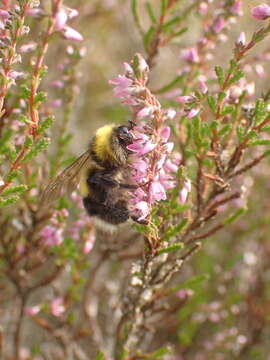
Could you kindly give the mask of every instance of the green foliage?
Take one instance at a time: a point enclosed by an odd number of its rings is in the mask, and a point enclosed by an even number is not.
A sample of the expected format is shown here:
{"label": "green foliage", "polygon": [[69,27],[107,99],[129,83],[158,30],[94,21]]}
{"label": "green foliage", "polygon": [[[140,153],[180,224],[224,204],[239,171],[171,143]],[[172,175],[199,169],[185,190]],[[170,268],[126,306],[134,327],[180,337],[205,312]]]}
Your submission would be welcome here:
{"label": "green foliage", "polygon": [[35,157],[41,152],[45,150],[46,150],[50,143],[50,139],[45,137],[46,138],[42,138],[32,145],[30,150],[25,156],[23,160],[24,162],[29,161],[29,160],[34,158]]}
{"label": "green foliage", "polygon": [[157,22],[157,21],[154,10],[150,2],[148,1],[146,1],[145,6],[150,19],[153,24],[156,24]]}
{"label": "green foliage", "polygon": [[215,115],[216,112],[216,102],[213,96],[208,96],[207,99],[208,104],[210,108]]}
{"label": "green foliage", "polygon": [[180,234],[183,229],[188,225],[188,219],[184,218],[178,225],[174,226],[168,226],[164,235],[164,239],[167,240],[171,239],[170,238],[174,237],[179,234]]}
{"label": "green foliage", "polygon": [[218,81],[220,86],[223,86],[224,82],[224,72],[221,66],[215,66],[215,70]]}
{"label": "green foliage", "polygon": [[54,122],[54,118],[50,116],[50,117],[45,118],[42,122],[40,122],[38,129],[38,133],[41,134],[42,134],[52,126]]}
{"label": "green foliage", "polygon": [[235,213],[224,220],[224,224],[227,225],[233,223],[235,221],[242,215],[246,212],[246,209],[242,208],[239,208]]}
{"label": "green foliage", "polygon": [[7,196],[15,194],[17,194],[21,196],[27,189],[27,186],[25,185],[15,185],[17,186],[12,186],[4,190],[2,194],[3,196]]}
{"label": "green foliage", "polygon": [[97,356],[96,354],[95,360],[105,360],[105,355],[100,351],[98,351]]}
{"label": "green foliage", "polygon": [[154,35],[155,35],[156,30],[154,26],[150,26],[148,30],[144,35],[144,46],[146,50],[146,52],[149,48]]}

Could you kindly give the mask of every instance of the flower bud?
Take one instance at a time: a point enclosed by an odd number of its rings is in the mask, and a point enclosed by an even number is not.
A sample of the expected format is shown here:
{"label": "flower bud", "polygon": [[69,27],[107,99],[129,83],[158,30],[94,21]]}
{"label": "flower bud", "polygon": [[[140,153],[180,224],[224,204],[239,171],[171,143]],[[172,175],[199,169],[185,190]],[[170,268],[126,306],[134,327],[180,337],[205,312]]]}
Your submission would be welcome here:
{"label": "flower bud", "polygon": [[268,5],[264,3],[255,7],[251,10],[251,13],[253,17],[259,20],[265,20],[270,17],[270,6],[268,6]]}

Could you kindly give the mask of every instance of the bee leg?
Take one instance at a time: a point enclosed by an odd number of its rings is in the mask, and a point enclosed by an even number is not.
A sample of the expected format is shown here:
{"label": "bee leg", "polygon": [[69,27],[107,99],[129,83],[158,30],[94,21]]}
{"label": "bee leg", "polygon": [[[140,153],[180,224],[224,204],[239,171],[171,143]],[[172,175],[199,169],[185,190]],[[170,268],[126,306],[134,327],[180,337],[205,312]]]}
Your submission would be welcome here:
{"label": "bee leg", "polygon": [[131,219],[135,222],[142,225],[148,225],[149,223],[150,222],[146,219],[143,219],[139,220],[138,217],[134,216],[131,216]]}
{"label": "bee leg", "polygon": [[109,173],[105,174],[100,172],[96,172],[96,173],[90,176],[87,180],[87,181],[90,186],[93,185],[97,185],[101,187],[108,187],[106,186],[115,187],[119,187],[133,190],[138,188],[138,186],[133,184],[124,184],[120,183],[116,180],[111,178]]}
{"label": "bee leg", "polygon": [[101,187],[106,187],[108,186],[115,187],[119,186],[119,183],[115,180],[109,177],[109,174],[107,175],[103,173],[102,173],[97,172],[92,175],[88,177],[87,181],[90,186],[93,185],[97,185]]}
{"label": "bee leg", "polygon": [[138,186],[134,184],[124,184],[120,183],[119,186],[122,188],[134,190],[138,189]]}
{"label": "bee leg", "polygon": [[84,198],[83,199],[83,203],[84,207],[89,215],[92,216],[98,215],[98,212],[97,205],[89,196]]}

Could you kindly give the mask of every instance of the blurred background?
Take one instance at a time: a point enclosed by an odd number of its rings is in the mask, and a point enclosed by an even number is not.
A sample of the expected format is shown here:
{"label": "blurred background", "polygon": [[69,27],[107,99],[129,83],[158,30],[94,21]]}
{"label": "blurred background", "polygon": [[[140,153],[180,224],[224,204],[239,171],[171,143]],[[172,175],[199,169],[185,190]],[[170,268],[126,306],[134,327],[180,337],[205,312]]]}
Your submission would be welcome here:
{"label": "blurred background", "polygon": [[[129,357],[117,355],[116,360],[158,359],[169,360],[270,360],[270,245],[269,241],[270,225],[270,203],[269,160],[265,160],[243,177],[239,186],[245,190],[245,196],[234,203],[235,208],[240,204],[248,210],[238,221],[206,240],[201,250],[189,260],[173,282],[178,290],[168,301],[169,307],[165,317],[153,322],[156,333],[151,339],[152,330],[151,323],[144,333],[150,334],[140,347],[150,355]],[[41,86],[48,94],[48,99],[41,111],[55,114],[55,122],[51,131],[52,144],[37,170],[42,187],[49,166],[45,159],[61,155],[61,161],[53,164],[51,174],[55,173],[73,157],[86,150],[89,140],[97,128],[108,122],[125,123],[130,117],[130,112],[113,94],[113,90],[108,81],[117,75],[123,73],[123,62],[129,61],[137,51],[147,57],[142,40],[130,9],[132,3],[127,0],[65,0],[65,5],[78,10],[79,15],[68,23],[84,36],[83,42],[77,45],[54,34],[45,62],[49,70]],[[115,328],[110,328],[110,322],[119,307],[119,301],[127,285],[127,274],[131,271],[133,262],[142,256],[143,243],[136,231],[128,227],[119,244],[119,235],[111,236],[109,247],[107,236],[98,234],[95,248],[81,260],[75,256],[76,251],[72,241],[67,240],[61,256],[57,251],[43,263],[39,273],[34,275],[34,281],[55,266],[61,268],[61,275],[31,296],[28,303],[29,313],[25,317],[19,358],[5,354],[3,359],[41,360],[74,359],[103,360],[97,354],[100,344],[112,348],[116,337]],[[151,70],[149,85],[151,90],[160,89],[183,71],[185,63],[180,56],[180,50],[194,45],[202,32],[203,22],[195,11],[189,14],[185,20],[188,31],[178,39],[161,49]],[[232,48],[241,31],[245,32],[247,39],[262,25],[250,16],[250,9],[261,1],[243,0],[243,16],[232,18],[229,35],[218,41],[212,51],[213,57],[207,62],[213,73],[215,64],[226,67],[232,57]],[[246,61],[247,81],[256,83],[256,89],[249,99],[251,103],[269,89],[269,37],[251,52]],[[13,320],[18,314],[17,298],[13,299],[14,287],[11,281],[8,287],[3,275],[0,313],[3,338],[12,338],[16,325]],[[65,320],[61,319],[61,303],[51,317],[48,310],[52,298],[64,297],[63,292],[67,298],[65,306],[72,308]],[[138,10],[143,28],[147,30],[150,24],[145,8],[145,0],[138,0]],[[36,40],[36,35],[45,28],[43,22],[34,18],[28,22],[35,25],[36,32],[29,34],[29,40]],[[17,214],[19,219],[25,208],[25,203],[7,210],[9,219]],[[265,52],[263,76],[258,75],[260,68],[255,71],[256,57]],[[70,138],[67,148],[59,147],[59,138],[63,131],[68,133]],[[35,317],[33,306],[42,303],[45,316]],[[174,106],[175,102],[165,96],[160,96],[160,100],[165,107]],[[13,353],[14,344],[8,339],[4,354]],[[41,5],[44,11],[50,11],[50,1],[42,0]],[[179,1],[180,10],[189,5],[187,1]],[[101,340],[97,318],[101,326],[105,345]],[[152,7],[158,11],[157,0],[151,0]],[[72,206],[71,212],[78,221],[79,216]],[[154,354],[156,348],[170,349],[159,353]],[[55,85],[57,81],[65,81],[65,87]],[[89,301],[89,312],[82,307]],[[69,342],[74,345],[69,353]],[[65,331],[74,334],[66,337]],[[17,235],[21,231],[17,223]],[[114,359],[105,355],[104,359]]]}

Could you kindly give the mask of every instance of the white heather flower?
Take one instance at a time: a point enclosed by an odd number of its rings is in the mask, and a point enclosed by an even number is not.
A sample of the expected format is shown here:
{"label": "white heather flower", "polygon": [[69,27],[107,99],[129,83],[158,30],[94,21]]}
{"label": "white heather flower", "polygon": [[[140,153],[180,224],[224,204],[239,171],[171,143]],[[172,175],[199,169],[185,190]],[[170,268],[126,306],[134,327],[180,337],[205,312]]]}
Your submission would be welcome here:
{"label": "white heather flower", "polygon": [[244,261],[246,264],[251,266],[256,264],[257,262],[257,256],[252,252],[247,252],[245,253],[244,254]]}
{"label": "white heather flower", "polygon": [[152,290],[148,289],[147,289],[143,291],[142,296],[143,299],[148,302],[151,300],[152,296]]}
{"label": "white heather flower", "polygon": [[65,12],[64,8],[60,8],[58,12],[56,13],[55,20],[55,27],[57,31],[62,30],[66,24],[68,17],[66,11]]}
{"label": "white heather flower", "polygon": [[146,61],[144,60],[146,59],[140,58],[139,60],[139,64],[138,68],[140,71],[141,72],[149,71],[149,67]]}
{"label": "white heather flower", "polygon": [[131,273],[133,274],[138,273],[140,272],[142,268],[140,264],[137,262],[133,263],[132,262]]}
{"label": "white heather flower", "polygon": [[238,44],[244,46],[246,43],[246,36],[244,32],[241,32],[236,42]]}
{"label": "white heather flower", "polygon": [[131,285],[134,286],[141,286],[143,283],[141,279],[137,276],[133,276],[131,279]]}
{"label": "white heather flower", "polygon": [[187,116],[190,120],[191,119],[196,116],[197,116],[200,111],[200,109],[198,108],[193,108],[188,112]]}
{"label": "white heather flower", "polygon": [[32,0],[30,4],[30,8],[35,8],[40,6],[40,1],[38,0]]}
{"label": "white heather flower", "polygon": [[165,115],[166,119],[171,120],[175,117],[176,113],[177,112],[173,109],[167,109],[164,115]]}
{"label": "white heather flower", "polygon": [[21,46],[20,48],[20,52],[25,53],[32,51],[36,49],[37,45],[35,42],[31,42],[27,43]]}
{"label": "white heather flower", "polygon": [[30,27],[25,25],[22,27],[21,35],[22,34],[23,35],[27,35],[30,31]]}
{"label": "white heather flower", "polygon": [[65,26],[62,31],[63,31],[63,34],[66,39],[71,40],[78,41],[82,41],[83,39],[83,37],[79,32],[72,28],[68,26]]}

